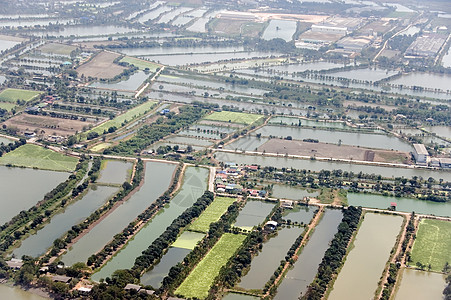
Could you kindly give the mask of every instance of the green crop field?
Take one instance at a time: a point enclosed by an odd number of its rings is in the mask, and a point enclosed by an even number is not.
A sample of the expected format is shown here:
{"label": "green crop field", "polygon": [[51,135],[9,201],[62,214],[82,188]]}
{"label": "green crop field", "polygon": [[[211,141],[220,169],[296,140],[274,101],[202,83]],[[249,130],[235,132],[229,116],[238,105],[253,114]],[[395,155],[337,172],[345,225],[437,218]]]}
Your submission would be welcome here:
{"label": "green crop field", "polygon": [[14,103],[18,100],[23,100],[27,102],[32,100],[36,97],[41,94],[41,92],[35,91],[26,90],[18,89],[8,88],[6,89],[0,93],[0,102],[10,102]]}
{"label": "green crop field", "polygon": [[412,251],[412,264],[415,265],[419,262],[426,266],[427,270],[429,263],[431,266],[431,270],[441,272],[446,262],[451,263],[451,222],[427,219],[422,219],[416,236]]}
{"label": "green crop field", "polygon": [[68,45],[55,43],[49,43],[40,47],[39,50],[40,50],[45,53],[49,53],[63,55],[70,55],[71,52],[77,49],[76,48],[76,47]]}
{"label": "green crop field", "polygon": [[130,121],[148,112],[153,109],[156,104],[157,103],[153,101],[149,101],[129,110],[123,114],[120,115],[111,120],[108,121],[98,126],[91,129],[86,133],[92,132],[96,132],[99,134],[103,134],[104,131],[111,127],[115,126],[116,128],[120,128],[125,121],[129,122]]}
{"label": "green crop field", "polygon": [[126,56],[119,61],[121,62],[126,62],[133,65],[142,70],[146,69],[147,68],[152,72],[156,72],[156,69],[160,67],[162,67],[161,66],[152,62],[151,62],[136,58],[127,56]]}
{"label": "green crop field", "polygon": [[189,228],[190,230],[202,232],[208,232],[211,223],[218,221],[222,215],[226,212],[228,207],[236,200],[236,198],[222,197],[216,197],[215,199],[206,209],[200,216],[200,217],[193,222]]}
{"label": "green crop field", "polygon": [[16,166],[18,166],[43,169],[59,171],[73,171],[78,163],[78,159],[74,157],[64,155],[55,151],[31,144],[26,144],[6,154],[0,158],[0,164],[5,165],[10,164]]}
{"label": "green crop field", "polygon": [[173,247],[186,249],[193,250],[199,241],[202,240],[205,235],[205,234],[200,233],[196,232],[186,231],[181,235],[177,238],[177,239],[171,246]]}
{"label": "green crop field", "polygon": [[229,233],[225,233],[221,238],[201,261],[183,282],[175,292],[177,295],[181,295],[186,298],[195,298],[203,299],[208,296],[208,292],[214,280],[219,274],[221,267],[225,265],[238,249],[246,237],[245,235],[237,235]]}
{"label": "green crop field", "polygon": [[207,120],[220,121],[233,123],[248,124],[246,125],[251,124],[263,117],[262,116],[262,115],[253,114],[237,112],[223,111],[219,112],[215,112],[203,118]]}
{"label": "green crop field", "polygon": [[14,103],[9,103],[11,102],[6,103],[4,102],[0,102],[0,109],[5,109],[3,110],[11,111],[15,106],[16,108],[16,104]]}

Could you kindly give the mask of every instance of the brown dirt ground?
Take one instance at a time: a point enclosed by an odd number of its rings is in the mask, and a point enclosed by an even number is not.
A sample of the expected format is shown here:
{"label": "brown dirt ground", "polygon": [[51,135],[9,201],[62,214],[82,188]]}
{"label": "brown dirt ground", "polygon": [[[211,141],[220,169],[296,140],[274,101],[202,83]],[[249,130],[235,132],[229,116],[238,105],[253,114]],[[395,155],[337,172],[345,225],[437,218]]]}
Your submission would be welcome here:
{"label": "brown dirt ground", "polygon": [[307,156],[342,159],[348,159],[364,161],[366,157],[370,161],[380,162],[401,163],[406,162],[410,156],[408,153],[394,151],[369,149],[343,145],[340,146],[332,144],[320,143],[312,143],[293,140],[272,139],[259,147],[258,151],[262,152],[283,154]]}
{"label": "brown dirt ground", "polygon": [[53,118],[49,116],[39,116],[31,115],[23,113],[24,114],[17,115],[4,122],[5,125],[13,127],[17,127],[21,131],[33,131],[36,129],[40,130],[38,134],[43,130],[45,131],[44,135],[54,135],[67,136],[75,134],[76,131],[81,132],[84,126],[88,126],[94,124],[90,122],[85,122],[77,120],[73,120],[57,118]]}
{"label": "brown dirt ground", "polygon": [[83,75],[86,77],[90,76],[100,78],[112,78],[121,73],[125,68],[114,63],[113,60],[120,56],[119,54],[104,51],[99,53],[93,58],[88,62],[82,65],[76,69],[79,75]]}

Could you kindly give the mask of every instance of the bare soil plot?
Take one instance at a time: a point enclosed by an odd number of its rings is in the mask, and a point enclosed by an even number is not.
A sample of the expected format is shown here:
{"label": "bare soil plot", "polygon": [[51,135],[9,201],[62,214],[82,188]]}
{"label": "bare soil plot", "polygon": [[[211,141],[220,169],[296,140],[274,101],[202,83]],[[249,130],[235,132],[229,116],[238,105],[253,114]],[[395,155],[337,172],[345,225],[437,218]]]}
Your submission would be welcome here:
{"label": "bare soil plot", "polygon": [[368,161],[394,163],[407,163],[410,157],[408,153],[395,151],[368,149],[344,145],[338,146],[338,145],[322,143],[312,143],[299,141],[276,139],[271,139],[256,149],[260,152],[275,153],[284,154],[328,158],[344,159],[364,161]]}
{"label": "bare soil plot", "polygon": [[115,53],[103,51],[99,53],[88,62],[84,64],[77,68],[78,75],[83,75],[86,77],[92,76],[90,77],[104,78],[108,79],[109,78],[113,78],[121,73],[125,68],[113,62],[116,58],[120,57],[120,55]]}
{"label": "bare soil plot", "polygon": [[87,121],[74,120],[57,118],[53,118],[49,116],[31,115],[23,113],[24,114],[17,115],[3,123],[9,127],[14,127],[18,128],[20,132],[29,131],[33,131],[38,130],[38,135],[41,134],[45,136],[52,135],[69,136],[74,134],[83,130],[83,128],[94,124]]}

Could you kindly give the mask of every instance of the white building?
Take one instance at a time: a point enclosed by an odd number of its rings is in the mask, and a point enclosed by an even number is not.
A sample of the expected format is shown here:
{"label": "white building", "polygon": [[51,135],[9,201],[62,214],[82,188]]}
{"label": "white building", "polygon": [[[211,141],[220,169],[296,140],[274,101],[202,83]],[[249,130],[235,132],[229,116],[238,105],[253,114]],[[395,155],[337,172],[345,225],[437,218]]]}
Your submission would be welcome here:
{"label": "white building", "polygon": [[417,164],[426,164],[429,156],[429,154],[424,145],[425,144],[413,144],[414,150],[413,154]]}

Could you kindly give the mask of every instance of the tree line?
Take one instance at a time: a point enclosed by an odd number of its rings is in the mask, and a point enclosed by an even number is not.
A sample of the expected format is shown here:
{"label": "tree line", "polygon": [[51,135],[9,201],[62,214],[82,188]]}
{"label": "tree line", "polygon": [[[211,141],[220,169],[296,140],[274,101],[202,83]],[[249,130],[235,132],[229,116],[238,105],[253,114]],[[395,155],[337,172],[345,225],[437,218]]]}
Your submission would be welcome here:
{"label": "tree line", "polygon": [[139,153],[147,148],[151,144],[160,140],[166,136],[171,134],[182,128],[186,127],[190,125],[201,118],[206,112],[205,110],[198,107],[186,106],[180,108],[180,113],[172,116],[172,115],[167,118],[163,117],[159,117],[154,124],[142,126],[134,137],[126,141],[121,141],[118,145],[104,150],[104,154],[123,155],[133,155]]}

